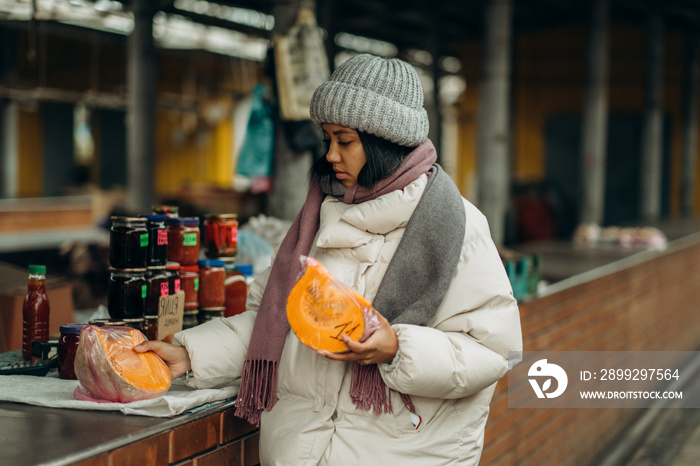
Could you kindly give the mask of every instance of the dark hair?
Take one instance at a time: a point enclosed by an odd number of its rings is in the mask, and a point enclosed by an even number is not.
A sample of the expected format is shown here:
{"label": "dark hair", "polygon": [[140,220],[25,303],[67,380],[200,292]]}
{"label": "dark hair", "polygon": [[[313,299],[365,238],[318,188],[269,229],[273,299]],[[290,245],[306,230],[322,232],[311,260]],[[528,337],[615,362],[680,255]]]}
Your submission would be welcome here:
{"label": "dark hair", "polygon": [[[357,131],[364,150],[367,160],[365,164],[358,174],[358,185],[371,189],[377,182],[385,178],[398,169],[401,164],[407,155],[415,149],[414,147],[408,147],[400,145],[380,137],[368,133]],[[317,158],[310,171],[311,179],[315,176],[321,177],[334,175],[332,164],[328,162],[326,156],[328,147],[324,143],[324,148],[320,157]]]}

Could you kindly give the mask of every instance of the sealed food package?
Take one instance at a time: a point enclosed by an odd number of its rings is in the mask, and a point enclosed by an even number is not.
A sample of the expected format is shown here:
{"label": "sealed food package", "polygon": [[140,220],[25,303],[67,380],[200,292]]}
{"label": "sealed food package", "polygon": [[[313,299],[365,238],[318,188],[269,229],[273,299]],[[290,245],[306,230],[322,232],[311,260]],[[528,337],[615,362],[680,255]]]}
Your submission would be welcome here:
{"label": "sealed food package", "polygon": [[314,349],[335,352],[347,351],[348,349],[342,338],[343,333],[355,341],[365,341],[380,325],[376,312],[368,300],[333,276],[323,265],[313,258],[301,255],[300,259],[304,266],[304,271],[290,292],[287,303],[287,315],[290,326],[301,342]]}
{"label": "sealed food package", "polygon": [[74,368],[79,384],[74,393],[75,399],[101,402],[111,402],[126,403],[139,400],[151,399],[166,394],[172,382],[170,370],[162,359],[153,352],[139,353],[132,348],[146,340],[142,332],[134,328],[110,326],[100,327],[86,324],[81,331],[79,344],[76,352]]}

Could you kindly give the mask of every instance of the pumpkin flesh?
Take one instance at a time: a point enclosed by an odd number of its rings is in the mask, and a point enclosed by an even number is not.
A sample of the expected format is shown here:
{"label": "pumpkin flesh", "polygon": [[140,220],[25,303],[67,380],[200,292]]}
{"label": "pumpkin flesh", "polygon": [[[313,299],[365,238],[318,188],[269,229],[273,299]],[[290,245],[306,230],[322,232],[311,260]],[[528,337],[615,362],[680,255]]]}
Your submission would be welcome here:
{"label": "pumpkin flesh", "polygon": [[364,310],[372,309],[371,304],[361,295],[335,278],[325,267],[313,258],[302,256],[301,260],[305,265],[304,273],[295,284],[290,293],[287,302],[287,315],[290,326],[299,340],[313,349],[335,352],[348,351],[347,345],[342,340],[343,333],[352,340],[359,341],[365,330]]}
{"label": "pumpkin flesh", "polygon": [[139,330],[127,327],[98,327],[87,324],[81,331],[81,335],[75,358],[75,372],[80,384],[74,395],[78,399],[106,402],[127,403],[133,401],[155,398],[164,394],[169,390],[172,382],[170,370],[160,357],[151,352],[139,353],[132,349],[146,339]]}

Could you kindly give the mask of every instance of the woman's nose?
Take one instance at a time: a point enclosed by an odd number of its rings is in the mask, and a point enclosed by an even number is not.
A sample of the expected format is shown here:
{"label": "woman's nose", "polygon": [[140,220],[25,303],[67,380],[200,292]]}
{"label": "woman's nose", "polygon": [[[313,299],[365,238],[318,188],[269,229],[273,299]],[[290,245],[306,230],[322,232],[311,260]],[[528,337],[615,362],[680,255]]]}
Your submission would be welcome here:
{"label": "woman's nose", "polygon": [[326,155],[326,158],[329,163],[337,163],[341,161],[341,159],[335,148],[334,144],[330,144],[328,151]]}

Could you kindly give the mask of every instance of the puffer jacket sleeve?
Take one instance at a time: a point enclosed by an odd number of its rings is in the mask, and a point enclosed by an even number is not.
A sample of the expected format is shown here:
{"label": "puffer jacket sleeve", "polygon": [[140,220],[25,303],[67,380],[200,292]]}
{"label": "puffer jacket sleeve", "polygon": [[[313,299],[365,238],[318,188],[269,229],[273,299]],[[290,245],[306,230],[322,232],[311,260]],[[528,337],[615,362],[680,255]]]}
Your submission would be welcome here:
{"label": "puffer jacket sleeve", "polygon": [[378,366],[387,387],[409,395],[446,399],[455,399],[471,395],[493,384],[505,374],[509,366],[509,351],[522,351],[522,340],[519,313],[510,284],[495,246],[490,236],[485,217],[467,202],[467,216],[468,228],[457,273],[432,324],[427,327],[403,324],[393,325],[399,341],[399,352],[392,363]]}
{"label": "puffer jacket sleeve", "polygon": [[186,384],[194,388],[210,388],[230,384],[240,377],[247,352],[261,297],[269,275],[269,268],[252,283],[246,304],[246,312],[229,318],[213,320],[176,334],[173,341],[174,344],[186,347],[190,358],[193,377],[186,381]]}

